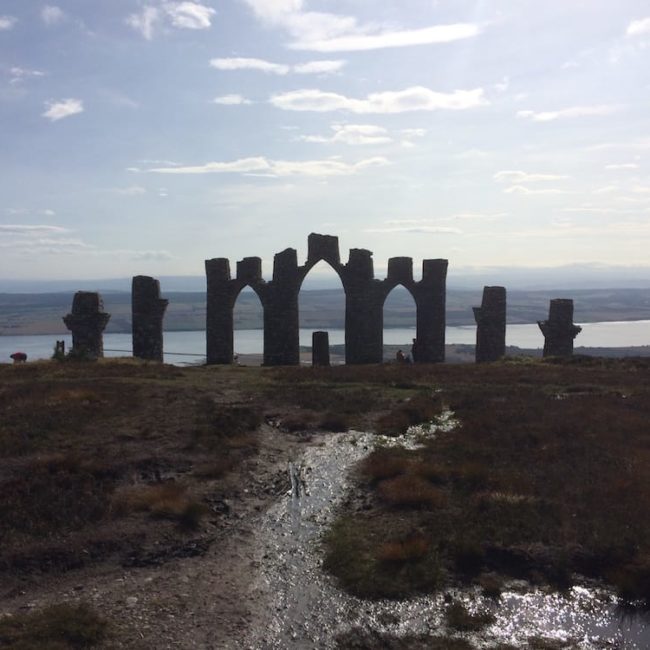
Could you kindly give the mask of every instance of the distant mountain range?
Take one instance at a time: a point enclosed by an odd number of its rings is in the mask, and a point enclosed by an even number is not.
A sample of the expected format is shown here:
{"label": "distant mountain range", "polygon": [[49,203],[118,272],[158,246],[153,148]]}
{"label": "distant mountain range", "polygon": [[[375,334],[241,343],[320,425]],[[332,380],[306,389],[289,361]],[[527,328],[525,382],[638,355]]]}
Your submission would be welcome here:
{"label": "distant mountain range", "polygon": [[[481,290],[484,285],[501,285],[510,290],[556,290],[579,289],[644,288],[650,288],[650,266],[633,266],[594,264],[576,264],[564,266],[539,268],[523,267],[458,267],[450,266],[447,285],[449,290]],[[131,278],[108,278],[110,279],[30,280],[0,279],[0,293],[45,293],[82,290],[97,291],[105,293],[116,291],[130,291]],[[205,291],[206,283],[204,276],[158,276],[163,292],[196,292]],[[305,280],[304,289],[311,290],[340,288],[340,283],[333,273],[318,275],[315,269]],[[376,269],[375,276],[381,279],[385,276],[385,269]],[[419,267],[416,267],[416,280],[419,274]]]}

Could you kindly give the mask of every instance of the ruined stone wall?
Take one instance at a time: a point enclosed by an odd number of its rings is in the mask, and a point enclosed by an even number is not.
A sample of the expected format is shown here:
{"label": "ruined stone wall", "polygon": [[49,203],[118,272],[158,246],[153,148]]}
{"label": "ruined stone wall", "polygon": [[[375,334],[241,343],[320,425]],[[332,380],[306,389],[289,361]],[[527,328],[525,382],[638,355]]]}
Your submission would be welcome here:
{"label": "ruined stone wall", "polygon": [[399,283],[413,294],[417,309],[417,335],[419,355],[418,362],[444,361],[447,260],[424,260],[422,281],[413,282],[411,258],[392,258],[389,262],[388,277],[382,281],[374,278],[372,253],[364,249],[351,249],[347,264],[340,264],[338,237],[311,233],[308,239],[308,254],[306,264],[298,266],[296,249],[287,249],[275,255],[272,280],[266,283],[261,276],[260,258],[246,258],[237,264],[237,278],[231,279],[228,259],[220,258],[205,261],[208,285],[206,330],[208,363],[233,363],[233,310],[236,299],[243,286],[251,286],[259,296],[264,310],[264,365],[295,365],[299,363],[299,318],[298,297],[303,280],[316,263],[322,260],[330,264],[341,279],[346,297],[345,339],[347,364],[381,363],[383,359],[383,306],[388,293]]}

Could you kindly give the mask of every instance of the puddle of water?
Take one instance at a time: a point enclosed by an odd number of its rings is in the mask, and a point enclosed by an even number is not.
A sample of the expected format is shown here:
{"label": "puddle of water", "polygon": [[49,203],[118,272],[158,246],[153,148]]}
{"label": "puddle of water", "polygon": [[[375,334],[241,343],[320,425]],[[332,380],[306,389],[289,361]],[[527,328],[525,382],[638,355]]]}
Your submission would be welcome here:
{"label": "puddle of water", "polygon": [[[264,514],[259,533],[260,589],[270,606],[267,616],[240,647],[262,649],[335,648],[335,636],[352,628],[389,633],[394,635],[423,634],[445,634],[443,593],[401,601],[365,601],[349,595],[337,588],[334,579],[322,571],[321,537],[333,520],[336,508],[349,486],[347,476],[351,467],[369,453],[376,444],[401,445],[413,448],[422,443],[423,438],[437,435],[454,427],[453,414],[447,413],[437,424],[411,429],[405,436],[390,438],[355,432],[329,435],[307,450],[297,463],[289,464],[292,491]],[[495,623],[480,633],[462,635],[478,648],[489,648],[497,642],[507,642],[521,648],[530,636],[572,641],[583,649],[616,648],[633,650],[650,648],[650,626],[637,617],[620,618],[617,599],[604,590],[574,587],[569,597],[532,590],[525,593],[510,591],[504,593],[498,604],[484,597],[476,590],[452,592],[453,597],[464,602],[470,611],[490,609],[496,616]]]}

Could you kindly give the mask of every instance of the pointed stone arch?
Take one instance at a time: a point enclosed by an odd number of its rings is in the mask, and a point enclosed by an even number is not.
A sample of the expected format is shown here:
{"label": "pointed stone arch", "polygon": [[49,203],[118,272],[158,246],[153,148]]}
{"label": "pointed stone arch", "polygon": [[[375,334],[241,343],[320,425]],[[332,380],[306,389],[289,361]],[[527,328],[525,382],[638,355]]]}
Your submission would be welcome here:
{"label": "pointed stone arch", "polygon": [[246,258],[237,264],[237,277],[231,279],[229,261],[223,257],[206,261],[207,292],[206,340],[207,338],[207,364],[233,363],[233,310],[236,297],[244,286],[249,285],[260,298],[264,312],[264,365],[297,365],[299,361],[299,318],[298,295],[305,277],[313,267],[322,260],[328,263],[340,277],[346,297],[345,334],[346,364],[382,363],[383,349],[383,305],[387,295],[398,284],[402,284],[414,297],[417,313],[417,336],[421,362],[435,362],[444,360],[445,310],[447,260],[424,260],[422,278],[418,283],[413,280],[412,259],[407,257],[391,258],[388,264],[388,274],[385,280],[375,280],[371,250],[351,248],[347,264],[341,264],[337,237],[312,233],[308,238],[308,256],[304,265],[298,266],[296,249],[289,248],[275,255],[272,280],[266,283],[261,276],[261,258]]}

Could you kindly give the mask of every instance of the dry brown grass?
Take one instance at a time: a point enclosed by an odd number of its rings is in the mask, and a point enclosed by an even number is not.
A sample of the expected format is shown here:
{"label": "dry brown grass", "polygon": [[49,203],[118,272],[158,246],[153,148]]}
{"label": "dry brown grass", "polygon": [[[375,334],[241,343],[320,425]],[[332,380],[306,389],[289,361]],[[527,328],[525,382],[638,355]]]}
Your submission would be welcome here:
{"label": "dry brown grass", "polygon": [[429,550],[431,545],[430,540],[422,534],[414,533],[401,540],[391,541],[383,543],[379,548],[377,552],[377,557],[380,562],[396,563],[415,562],[420,560],[425,557]]}
{"label": "dry brown grass", "polygon": [[447,502],[446,494],[421,477],[406,474],[381,481],[377,488],[377,494],[388,505],[395,508],[418,508],[437,509],[445,506]]}

